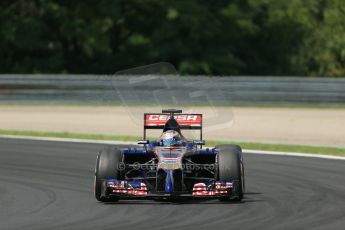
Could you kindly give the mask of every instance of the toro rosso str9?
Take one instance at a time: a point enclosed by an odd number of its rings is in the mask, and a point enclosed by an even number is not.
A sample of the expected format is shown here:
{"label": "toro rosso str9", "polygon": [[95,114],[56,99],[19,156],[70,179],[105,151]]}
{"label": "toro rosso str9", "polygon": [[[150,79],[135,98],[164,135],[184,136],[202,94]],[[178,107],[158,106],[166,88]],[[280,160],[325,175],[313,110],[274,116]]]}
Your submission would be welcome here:
{"label": "toro rosso str9", "polygon": [[[113,202],[122,199],[190,199],[194,198],[205,199],[218,199],[224,201],[241,200],[244,192],[244,170],[241,147],[234,145],[219,145],[213,148],[202,148],[205,143],[202,139],[202,114],[182,114],[182,110],[168,109],[158,113],[144,113],[144,139],[138,142],[143,147],[129,147],[125,148],[107,147],[99,153],[96,160],[94,193],[97,200],[103,202]],[[186,129],[200,130],[200,140],[187,140],[181,132]],[[146,140],[146,133],[147,129],[162,129],[162,135],[155,141]]]}

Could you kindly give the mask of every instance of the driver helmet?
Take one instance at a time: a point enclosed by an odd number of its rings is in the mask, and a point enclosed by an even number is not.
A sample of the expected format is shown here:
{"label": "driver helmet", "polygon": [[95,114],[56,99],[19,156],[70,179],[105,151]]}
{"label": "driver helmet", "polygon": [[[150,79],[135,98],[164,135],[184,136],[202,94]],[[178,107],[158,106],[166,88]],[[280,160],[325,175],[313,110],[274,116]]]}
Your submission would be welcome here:
{"label": "driver helmet", "polygon": [[168,147],[173,146],[181,146],[182,144],[182,140],[181,135],[177,132],[173,130],[169,130],[165,132],[164,131],[160,138],[160,142],[162,146]]}

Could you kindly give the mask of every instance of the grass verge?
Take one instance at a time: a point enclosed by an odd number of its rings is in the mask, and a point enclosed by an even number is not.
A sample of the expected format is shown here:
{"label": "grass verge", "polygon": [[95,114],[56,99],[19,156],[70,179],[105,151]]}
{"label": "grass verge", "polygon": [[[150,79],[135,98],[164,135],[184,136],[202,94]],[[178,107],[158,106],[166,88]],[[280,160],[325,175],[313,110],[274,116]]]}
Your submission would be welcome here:
{"label": "grass verge", "polygon": [[[274,144],[256,143],[248,142],[226,141],[220,141],[210,140],[205,143],[209,146],[214,146],[220,144],[236,144],[240,145],[243,149],[264,150],[269,151],[292,152],[304,153],[317,154],[332,155],[339,156],[345,156],[345,147],[325,147],[300,145],[278,144]],[[31,131],[7,130],[0,130],[0,135],[19,135],[23,136],[46,137],[69,138],[81,139],[100,140],[135,141],[141,139],[141,137],[135,136],[114,135],[92,134],[77,133],[61,132],[53,132]]]}

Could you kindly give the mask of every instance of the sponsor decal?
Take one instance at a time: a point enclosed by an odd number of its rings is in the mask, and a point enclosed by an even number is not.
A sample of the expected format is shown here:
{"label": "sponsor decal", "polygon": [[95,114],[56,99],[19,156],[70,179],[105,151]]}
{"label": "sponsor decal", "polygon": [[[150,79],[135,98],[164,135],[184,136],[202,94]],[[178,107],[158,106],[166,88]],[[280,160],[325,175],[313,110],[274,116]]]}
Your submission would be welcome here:
{"label": "sponsor decal", "polygon": [[112,192],[115,193],[128,195],[141,196],[147,196],[147,187],[145,183],[140,182],[139,184],[137,183],[135,183],[131,184],[131,182],[121,181],[118,181],[114,182],[107,182],[107,187],[112,189]]}
{"label": "sponsor decal", "polygon": [[[201,126],[202,115],[194,115],[186,114],[184,115],[174,115],[175,120],[179,123],[179,125],[197,126]],[[145,119],[145,125],[148,126],[157,126],[164,125],[170,118],[170,116],[169,115],[161,114],[146,114]]]}
{"label": "sponsor decal", "polygon": [[226,182],[224,183],[220,182],[216,182],[214,188],[210,187],[210,185],[208,186],[207,187],[205,183],[196,183],[193,188],[193,195],[196,196],[211,196],[227,194],[230,188],[234,187],[233,186],[231,182]]}

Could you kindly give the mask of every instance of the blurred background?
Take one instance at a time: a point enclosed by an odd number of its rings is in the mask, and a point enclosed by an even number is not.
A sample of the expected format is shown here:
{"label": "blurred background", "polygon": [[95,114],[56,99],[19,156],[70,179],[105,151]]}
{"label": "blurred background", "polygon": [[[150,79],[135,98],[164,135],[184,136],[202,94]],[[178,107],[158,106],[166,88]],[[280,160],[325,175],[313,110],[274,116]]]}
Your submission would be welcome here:
{"label": "blurred background", "polygon": [[341,0],[228,0],[210,1],[192,0],[186,1],[136,0],[130,1],[122,0],[76,1],[60,0],[5,0],[0,2],[0,26],[1,42],[0,47],[1,73],[67,73],[112,74],[121,70],[163,61],[171,63],[175,66],[180,74],[205,75],[270,75],[339,77],[345,76],[345,3]]}
{"label": "blurred background", "polygon": [[[43,131],[48,132],[114,134],[119,135],[140,135],[142,124],[133,118],[133,110],[138,114],[151,108],[157,112],[166,105],[170,105],[169,100],[153,101],[151,92],[162,90],[176,96],[191,92],[186,100],[180,99],[171,104],[176,107],[187,106],[189,111],[216,115],[232,125],[221,131],[210,131],[205,137],[214,140],[229,140],[271,143],[301,144],[344,147],[345,143],[345,59],[345,2],[341,0],[236,0],[203,1],[199,0],[177,1],[147,0],[143,1],[109,0],[90,1],[44,0],[5,0],[0,2],[0,127],[2,134],[24,131]],[[121,76],[129,69],[149,65],[153,63],[162,63],[169,66],[169,72],[151,71],[142,73],[179,76],[178,79],[146,81],[133,85],[128,77]],[[140,100],[124,105],[124,101],[118,93],[118,87],[125,91],[134,92]],[[139,75],[140,71],[128,72]]]}

